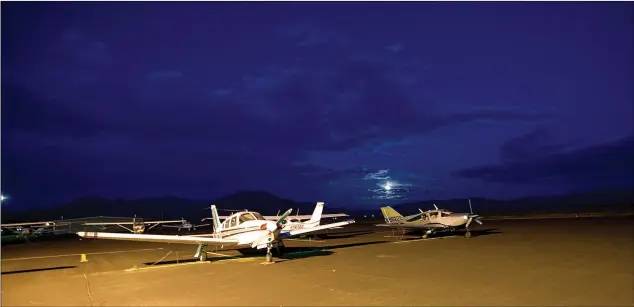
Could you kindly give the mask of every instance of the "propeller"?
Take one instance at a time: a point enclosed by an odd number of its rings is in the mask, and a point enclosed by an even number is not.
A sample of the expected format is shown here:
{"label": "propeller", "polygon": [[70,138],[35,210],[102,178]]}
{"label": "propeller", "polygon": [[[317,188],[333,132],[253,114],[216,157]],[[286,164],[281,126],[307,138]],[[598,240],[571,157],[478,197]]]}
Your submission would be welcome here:
{"label": "propeller", "polygon": [[287,217],[292,213],[292,209],[288,209],[275,223],[273,229],[269,228],[270,223],[265,223],[260,226],[260,230],[267,230],[267,233],[265,233],[260,237],[252,242],[252,247],[255,247],[263,243],[267,242],[274,241],[286,222]]}
{"label": "propeller", "polygon": [[274,230],[281,229],[282,229],[284,224],[286,224],[286,220],[288,216],[292,213],[292,209],[293,208],[289,209],[280,217],[276,223],[276,229]]}
{"label": "propeller", "polygon": [[467,216],[468,220],[465,226],[468,228],[472,221],[474,221],[479,224],[482,225],[481,217],[478,215],[472,214],[468,214]]}
{"label": "propeller", "polygon": [[468,219],[468,220],[465,226],[468,227],[472,221],[474,221],[479,224],[482,225],[482,221],[479,219],[483,218],[478,215],[473,213],[473,211],[471,201],[472,200],[468,199],[470,214],[467,215]]}

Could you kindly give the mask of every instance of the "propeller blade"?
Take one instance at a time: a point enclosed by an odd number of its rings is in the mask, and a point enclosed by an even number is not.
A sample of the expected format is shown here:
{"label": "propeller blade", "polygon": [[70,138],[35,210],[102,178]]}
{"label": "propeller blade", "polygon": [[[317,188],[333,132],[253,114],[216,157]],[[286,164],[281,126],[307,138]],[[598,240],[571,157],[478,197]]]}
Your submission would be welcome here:
{"label": "propeller blade", "polygon": [[478,220],[480,219],[475,219],[475,222],[479,224],[480,225],[484,224],[481,222],[483,221]]}
{"label": "propeller blade", "polygon": [[468,228],[470,224],[473,220],[473,218],[469,218],[465,226],[467,228]]}
{"label": "propeller blade", "polygon": [[286,222],[286,218],[292,213],[292,209],[293,208],[289,209],[280,217],[276,223],[276,224],[280,224],[282,225]]}

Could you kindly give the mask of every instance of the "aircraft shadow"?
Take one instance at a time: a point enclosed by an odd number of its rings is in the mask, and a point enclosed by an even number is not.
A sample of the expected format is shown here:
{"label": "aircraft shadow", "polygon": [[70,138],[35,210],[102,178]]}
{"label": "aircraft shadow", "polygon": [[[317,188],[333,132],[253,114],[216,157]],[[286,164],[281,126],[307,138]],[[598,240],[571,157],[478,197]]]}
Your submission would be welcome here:
{"label": "aircraft shadow", "polygon": [[21,270],[9,271],[5,271],[1,272],[1,275],[6,275],[17,274],[26,273],[37,272],[48,271],[59,270],[76,268],[78,266],[60,266],[58,267],[51,267],[45,268],[29,269]]}
{"label": "aircraft shadow", "polygon": [[316,237],[318,239],[341,239],[350,238],[363,235],[370,234],[374,233],[374,231],[353,231],[355,232],[336,233],[318,234],[312,237]]}
{"label": "aircraft shadow", "polygon": [[310,250],[290,252],[287,252],[283,255],[277,258],[281,261],[278,262],[285,262],[299,259],[310,258],[314,257],[327,256],[333,254],[333,252],[326,250],[321,249],[323,250]]}
{"label": "aircraft shadow", "polygon": [[166,265],[175,264],[192,263],[200,261],[196,258],[186,258],[184,259],[159,261],[157,262],[147,262],[143,263],[144,265],[151,266],[155,266]]}
{"label": "aircraft shadow", "polygon": [[[500,229],[494,228],[488,229],[474,229],[470,230],[471,234],[472,234],[472,238],[480,236],[492,235],[504,233]],[[451,232],[440,232],[430,235],[429,238],[437,238],[450,237],[463,236],[465,233],[464,229],[459,231]],[[408,231],[403,235],[412,235],[414,234],[418,236],[422,236],[423,231]],[[416,240],[421,238],[416,237],[414,238],[405,238],[402,240]],[[396,230],[393,237],[399,237],[400,233]]]}

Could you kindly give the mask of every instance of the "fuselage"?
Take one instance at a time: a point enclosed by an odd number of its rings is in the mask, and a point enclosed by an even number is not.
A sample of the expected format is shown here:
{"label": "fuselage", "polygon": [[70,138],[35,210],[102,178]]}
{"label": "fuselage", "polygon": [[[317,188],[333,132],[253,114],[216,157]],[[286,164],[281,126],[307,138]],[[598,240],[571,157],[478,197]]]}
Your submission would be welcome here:
{"label": "fuselage", "polygon": [[418,224],[431,227],[429,228],[458,228],[465,227],[468,222],[469,218],[469,213],[453,213],[446,210],[430,210],[422,213],[420,219],[414,221],[404,222],[410,224]]}

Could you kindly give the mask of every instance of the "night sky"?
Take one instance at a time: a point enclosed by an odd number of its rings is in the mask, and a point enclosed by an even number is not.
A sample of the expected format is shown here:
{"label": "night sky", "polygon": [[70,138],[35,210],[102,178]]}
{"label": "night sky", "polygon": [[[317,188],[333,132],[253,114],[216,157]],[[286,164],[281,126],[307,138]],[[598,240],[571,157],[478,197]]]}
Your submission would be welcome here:
{"label": "night sky", "polygon": [[500,198],[559,193],[597,188],[626,187],[633,184],[633,69],[634,5],[630,3],[294,3],[254,3],[172,2],[64,3],[2,2],[2,192],[12,197],[3,206],[29,207],[58,204],[86,196],[121,198],[176,196],[197,199],[211,199],[241,190],[261,190],[300,201],[322,200],[342,206],[389,204],[416,200],[479,196]]}

